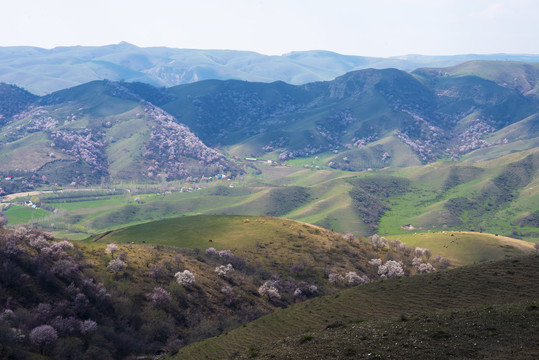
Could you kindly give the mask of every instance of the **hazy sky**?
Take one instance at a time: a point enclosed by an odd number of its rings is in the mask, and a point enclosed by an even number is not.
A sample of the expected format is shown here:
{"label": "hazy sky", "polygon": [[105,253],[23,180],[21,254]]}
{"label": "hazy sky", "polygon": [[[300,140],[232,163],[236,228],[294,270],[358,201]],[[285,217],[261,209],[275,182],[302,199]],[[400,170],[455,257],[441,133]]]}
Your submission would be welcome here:
{"label": "hazy sky", "polygon": [[126,41],[139,46],[165,46],[179,48],[250,50],[266,54],[281,54],[296,50],[324,49],[350,55],[390,56],[410,54],[441,55],[472,53],[518,53],[539,54],[539,0],[514,0],[498,1],[476,0],[189,0],[3,0],[0,4],[0,46],[29,45],[48,48],[70,45],[103,45]]}

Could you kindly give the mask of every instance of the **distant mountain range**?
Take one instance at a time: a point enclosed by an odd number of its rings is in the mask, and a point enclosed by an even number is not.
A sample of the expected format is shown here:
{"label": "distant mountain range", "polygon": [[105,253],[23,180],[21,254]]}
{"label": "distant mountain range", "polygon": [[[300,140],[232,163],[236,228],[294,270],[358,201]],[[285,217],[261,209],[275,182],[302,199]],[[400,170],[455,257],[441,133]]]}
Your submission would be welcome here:
{"label": "distant mountain range", "polygon": [[137,81],[167,87],[210,79],[228,80],[233,79],[255,82],[265,82],[282,81],[296,85],[319,81],[327,81],[351,71],[372,68],[380,69],[393,68],[408,71],[421,67],[446,67],[472,60],[506,60],[529,62],[539,62],[539,55],[513,55],[507,54],[477,55],[473,54],[449,56],[433,56],[411,55],[383,58],[343,55],[327,51],[312,51],[294,52],[280,56],[269,56],[247,51],[179,49],[160,47],[142,48],[123,42],[115,45],[92,47],[83,46],[59,47],[50,50],[33,47],[0,47],[0,81],[22,87],[35,94],[42,95],[95,80],[127,81],[132,82]]}
{"label": "distant mountain range", "polygon": [[182,179],[228,173],[233,176],[242,172],[230,157],[264,157],[279,161],[323,155],[326,167],[356,171],[389,167],[404,167],[428,163],[442,158],[484,160],[539,146],[539,65],[514,62],[471,61],[454,67],[418,69],[410,73],[395,69],[354,71],[328,82],[317,82],[295,86],[283,82],[257,83],[233,80],[209,80],[167,88],[158,88],[142,83],[95,81],[40,97],[36,97],[17,87],[4,84],[0,89],[0,172],[12,175],[21,172],[33,177],[35,185],[45,176],[52,183],[96,183],[107,179],[146,180],[159,176],[169,179]]}

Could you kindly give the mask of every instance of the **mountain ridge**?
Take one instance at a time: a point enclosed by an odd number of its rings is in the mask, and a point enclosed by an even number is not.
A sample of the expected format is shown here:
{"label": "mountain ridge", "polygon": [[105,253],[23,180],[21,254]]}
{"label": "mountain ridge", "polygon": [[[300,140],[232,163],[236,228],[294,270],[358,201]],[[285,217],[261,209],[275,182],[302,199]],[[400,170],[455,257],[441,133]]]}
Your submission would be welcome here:
{"label": "mountain ridge", "polygon": [[511,60],[531,62],[539,62],[539,55],[517,55],[507,54],[436,56],[409,55],[385,58],[351,55],[344,55],[329,51],[318,50],[294,52],[281,55],[265,55],[250,51],[222,50],[181,49],[162,47],[141,47],[124,42],[102,46],[66,46],[47,49],[32,47],[0,47],[0,82],[14,83],[40,95],[49,93],[93,80],[136,81],[146,82],[155,86],[172,86],[207,79],[234,79],[263,82],[270,82],[279,80],[298,85],[316,81],[330,80],[347,72],[371,67],[379,69],[393,67],[407,71],[423,67],[436,67],[454,65],[469,60]]}
{"label": "mountain ridge", "polygon": [[[444,157],[456,159],[470,154],[475,150],[489,147],[499,149],[501,155],[509,153],[513,143],[518,143],[522,150],[533,147],[538,134],[531,132],[523,133],[524,129],[534,129],[539,113],[539,99],[529,91],[539,85],[538,77],[527,77],[527,87],[498,83],[506,74],[501,75],[496,62],[482,62],[483,68],[493,68],[488,79],[470,74],[446,75],[454,68],[420,70],[410,73],[395,69],[369,69],[353,71],[329,81],[293,85],[282,82],[256,83],[237,80],[208,80],[167,88],[157,88],[147,84],[97,80],[37,98],[24,92],[17,114],[5,119],[1,129],[3,146],[11,152],[3,152],[3,171],[16,170],[15,157],[33,153],[38,163],[29,162],[22,170],[34,172],[46,164],[71,159],[81,162],[83,152],[94,168],[102,168],[103,173],[91,177],[93,183],[103,176],[146,178],[158,175],[168,179],[207,176],[223,173],[238,174],[240,170],[218,152],[226,151],[229,157],[268,157],[276,161],[284,161],[333,152],[326,164],[331,168],[354,171],[410,164],[398,157],[397,148],[409,148],[409,156],[424,164]],[[523,68],[539,69],[539,65],[503,64],[505,72],[513,66],[520,75]],[[64,142],[57,159],[47,149],[47,138],[51,147]],[[211,165],[211,170],[203,171],[195,162]],[[53,167],[37,177],[47,176],[58,170]],[[79,151],[68,146],[83,146]],[[0,98],[0,105],[10,100]],[[62,183],[77,181],[72,177]],[[156,130],[168,126],[166,131]],[[72,137],[66,144],[67,135]]]}

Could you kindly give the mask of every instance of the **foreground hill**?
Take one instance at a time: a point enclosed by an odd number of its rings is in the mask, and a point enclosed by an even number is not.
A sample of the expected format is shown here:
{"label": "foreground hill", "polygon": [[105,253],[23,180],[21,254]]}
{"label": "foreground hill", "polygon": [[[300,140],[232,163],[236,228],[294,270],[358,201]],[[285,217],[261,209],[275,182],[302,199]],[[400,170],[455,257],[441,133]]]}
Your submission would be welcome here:
{"label": "foreground hill", "polygon": [[539,256],[532,256],[471,266],[419,276],[389,280],[353,288],[331,296],[314,299],[256,320],[243,327],[181,349],[175,358],[181,359],[270,358],[288,359],[307,358],[317,359],[358,357],[363,358],[470,358],[485,357],[499,359],[510,357],[529,360],[539,354],[537,343],[539,293],[535,285],[539,278]]}
{"label": "foreground hill", "polygon": [[376,237],[372,241],[346,236],[311,225],[277,218],[253,217],[202,216],[191,218],[180,218],[142,225],[101,235],[83,242],[54,241],[50,233],[18,227],[15,231],[0,230],[0,263],[3,269],[0,278],[0,358],[21,359],[41,355],[46,358],[65,359],[105,359],[173,353],[182,346],[230,330],[268,313],[317,296],[334,293],[344,288],[380,279],[432,271],[449,265],[447,260],[424,251]]}

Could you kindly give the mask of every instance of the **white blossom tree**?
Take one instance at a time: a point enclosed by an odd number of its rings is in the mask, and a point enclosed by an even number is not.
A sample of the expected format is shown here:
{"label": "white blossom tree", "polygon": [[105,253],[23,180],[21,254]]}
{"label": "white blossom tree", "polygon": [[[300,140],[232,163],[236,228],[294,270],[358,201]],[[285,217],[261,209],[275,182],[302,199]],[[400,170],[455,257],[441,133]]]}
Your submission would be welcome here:
{"label": "white blossom tree", "polygon": [[259,287],[258,291],[260,295],[266,295],[271,299],[279,299],[282,297],[281,296],[278,289],[279,283],[278,281],[272,280],[267,280],[264,284]]}
{"label": "white blossom tree", "polygon": [[352,233],[348,233],[344,235],[344,239],[347,241],[352,242],[355,238],[354,234]]}
{"label": "white blossom tree", "polygon": [[174,276],[179,284],[183,286],[189,286],[195,284],[195,277],[193,273],[192,274],[189,270],[185,270],[182,272],[177,272]]}
{"label": "white blossom tree", "polygon": [[215,268],[215,272],[219,275],[217,276],[226,277],[229,273],[234,271],[233,265],[229,263],[225,266],[226,265],[222,265]]}
{"label": "white blossom tree", "polygon": [[328,279],[331,283],[337,283],[342,281],[343,280],[344,280],[343,276],[337,273],[334,272],[329,274]]}
{"label": "white blossom tree", "polygon": [[125,269],[127,266],[125,262],[118,258],[111,260],[108,265],[107,268],[108,271],[114,273],[115,275],[121,271],[125,270]]}
{"label": "white blossom tree", "polygon": [[345,279],[348,285],[358,285],[362,284],[367,283],[371,280],[365,275],[366,276],[360,276],[355,272],[349,272],[345,274]]}
{"label": "white blossom tree", "polygon": [[118,246],[114,243],[109,243],[106,248],[105,251],[107,254],[111,255],[112,258],[114,258],[114,253],[115,253],[119,250]]}
{"label": "white blossom tree", "polygon": [[399,261],[389,260],[386,263],[379,266],[378,270],[378,274],[381,278],[385,279],[398,277],[403,276],[404,276],[404,270],[402,262]]}

